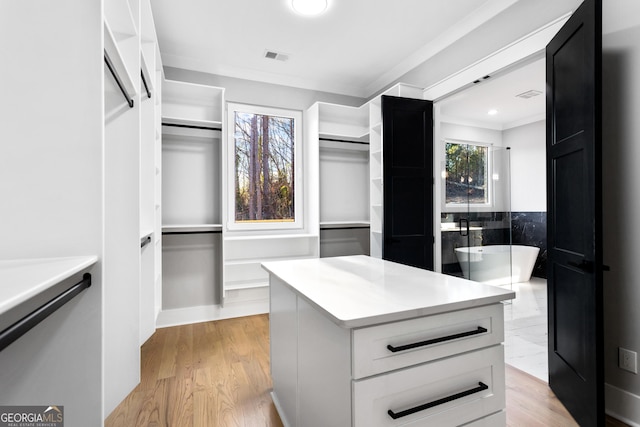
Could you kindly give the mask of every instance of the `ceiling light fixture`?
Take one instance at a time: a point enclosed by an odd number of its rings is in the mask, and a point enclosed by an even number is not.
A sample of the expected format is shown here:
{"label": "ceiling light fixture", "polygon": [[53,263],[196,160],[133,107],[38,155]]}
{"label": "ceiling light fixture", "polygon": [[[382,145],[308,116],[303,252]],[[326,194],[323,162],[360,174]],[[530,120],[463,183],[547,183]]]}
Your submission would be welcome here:
{"label": "ceiling light fixture", "polygon": [[488,111],[488,114],[491,115],[495,115],[499,112],[495,109],[492,109]]}
{"label": "ceiling light fixture", "polygon": [[327,0],[292,0],[291,4],[294,11],[300,14],[309,16],[318,15],[322,13],[326,10],[327,6]]}

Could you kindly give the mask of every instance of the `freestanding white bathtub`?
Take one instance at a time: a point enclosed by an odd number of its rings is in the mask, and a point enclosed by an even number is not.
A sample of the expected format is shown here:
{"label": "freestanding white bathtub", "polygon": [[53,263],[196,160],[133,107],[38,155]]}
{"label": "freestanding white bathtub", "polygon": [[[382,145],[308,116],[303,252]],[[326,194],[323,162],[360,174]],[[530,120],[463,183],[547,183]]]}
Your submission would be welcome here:
{"label": "freestanding white bathtub", "polygon": [[455,249],[456,256],[461,267],[465,278],[472,280],[489,284],[499,285],[529,281],[539,252],[539,248],[530,246],[514,245],[491,245],[487,246],[463,247]]}

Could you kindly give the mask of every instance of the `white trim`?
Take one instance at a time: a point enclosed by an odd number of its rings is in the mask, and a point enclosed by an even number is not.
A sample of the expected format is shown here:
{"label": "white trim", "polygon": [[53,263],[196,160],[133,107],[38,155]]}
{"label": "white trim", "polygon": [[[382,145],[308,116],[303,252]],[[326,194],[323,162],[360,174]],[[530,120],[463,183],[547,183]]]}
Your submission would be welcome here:
{"label": "white trim", "polygon": [[[485,75],[491,75],[543,53],[545,48],[548,43],[570,17],[572,11],[547,24],[497,51],[428,87],[423,90],[423,99],[434,101],[434,141],[442,141],[440,125],[443,118],[438,101],[471,85],[474,80]],[[443,183],[440,173],[435,173],[434,204],[434,236],[436,240],[435,249],[435,271],[441,272],[441,244],[440,221],[443,205],[442,201],[444,197],[442,193]],[[443,166],[441,162],[444,157],[444,144],[434,142],[434,171],[441,171]]]}
{"label": "white trim", "polygon": [[491,75],[543,51],[547,44],[572,14],[568,13],[546,25],[463,69],[424,89],[423,94],[424,99],[433,100],[439,100],[471,84],[475,80],[486,75]]}
{"label": "white trim", "polygon": [[[226,107],[227,115],[227,123],[226,156],[227,160],[226,171],[227,176],[225,181],[227,186],[226,191],[227,205],[226,230],[233,231],[252,231],[283,230],[300,230],[304,228],[304,195],[302,190],[304,186],[303,163],[304,154],[303,123],[303,116],[302,111],[279,108],[228,102]],[[294,177],[295,186],[294,193],[294,221],[288,222],[284,221],[274,222],[257,222],[239,223],[235,221],[235,140],[234,136],[235,128],[234,111],[254,114],[290,118],[294,119],[294,160],[295,164]]]}
{"label": "white trim", "polygon": [[640,396],[631,393],[609,384],[605,382],[605,412],[609,415],[633,427],[640,427]]}
{"label": "white trim", "polygon": [[156,328],[161,328],[211,321],[269,313],[269,302],[267,298],[266,300],[247,302],[236,305],[227,304],[223,307],[220,305],[213,305],[189,307],[161,311],[156,320]]}

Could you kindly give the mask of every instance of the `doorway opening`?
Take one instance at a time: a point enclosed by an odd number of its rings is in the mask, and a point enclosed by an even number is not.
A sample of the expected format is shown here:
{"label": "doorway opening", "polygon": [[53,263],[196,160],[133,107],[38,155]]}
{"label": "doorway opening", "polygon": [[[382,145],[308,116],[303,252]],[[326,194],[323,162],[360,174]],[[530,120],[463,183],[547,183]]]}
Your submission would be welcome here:
{"label": "doorway opening", "polygon": [[[512,287],[517,298],[505,306],[505,362],[542,380],[548,382],[547,351],[546,231],[546,201],[545,59],[543,55],[537,55],[505,71],[479,80],[474,85],[440,99],[434,105],[436,117],[435,160],[442,179],[437,184],[436,203],[440,212],[440,221],[436,220],[436,237],[440,233],[436,264],[443,273],[461,276],[489,284]],[[507,253],[499,258],[487,252]],[[460,256],[465,250],[469,252],[465,259]],[[496,258],[499,265],[491,264]]]}

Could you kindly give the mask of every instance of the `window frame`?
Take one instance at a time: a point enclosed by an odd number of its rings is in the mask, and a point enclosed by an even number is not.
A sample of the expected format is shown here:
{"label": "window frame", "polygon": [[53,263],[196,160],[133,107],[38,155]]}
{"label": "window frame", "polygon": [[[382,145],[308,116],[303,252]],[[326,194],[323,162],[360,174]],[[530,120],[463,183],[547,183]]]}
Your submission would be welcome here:
{"label": "window frame", "polygon": [[[449,138],[443,139],[443,165],[442,170],[443,178],[442,205],[447,211],[456,211],[462,209],[474,208],[479,209],[491,208],[495,206],[493,176],[493,168],[492,157],[490,153],[494,144],[490,143],[484,143],[476,141],[461,140]],[[447,152],[446,148],[447,144],[468,145],[479,147],[483,147],[487,149],[486,154],[486,203],[447,203],[446,172],[447,156]]]}
{"label": "window frame", "polygon": [[[296,230],[304,228],[304,206],[303,193],[304,181],[302,164],[303,158],[303,120],[302,111],[272,107],[230,102],[227,102],[227,126],[226,130],[227,160],[227,220],[226,229],[234,231],[257,231],[280,230]],[[236,177],[235,152],[236,147],[235,136],[235,112],[290,118],[294,120],[294,168],[293,172],[294,192],[294,221],[284,221],[270,220],[262,222],[258,221],[236,222],[236,201],[235,193]]]}

